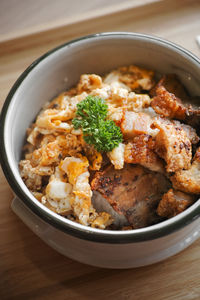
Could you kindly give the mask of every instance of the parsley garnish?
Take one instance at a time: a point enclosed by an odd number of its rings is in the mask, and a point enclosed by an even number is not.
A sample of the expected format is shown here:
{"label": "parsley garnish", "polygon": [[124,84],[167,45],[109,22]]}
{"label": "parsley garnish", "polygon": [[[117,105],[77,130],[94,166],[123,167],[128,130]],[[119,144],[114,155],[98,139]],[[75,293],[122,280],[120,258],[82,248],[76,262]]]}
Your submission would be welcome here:
{"label": "parsley garnish", "polygon": [[92,96],[88,95],[84,100],[77,104],[77,108],[76,117],[72,121],[75,129],[82,128],[84,140],[89,144],[94,146],[97,151],[102,152],[106,152],[110,151],[119,145],[120,142],[122,142],[122,134],[120,128],[111,120],[106,119],[108,111],[108,107],[104,100],[99,97]]}

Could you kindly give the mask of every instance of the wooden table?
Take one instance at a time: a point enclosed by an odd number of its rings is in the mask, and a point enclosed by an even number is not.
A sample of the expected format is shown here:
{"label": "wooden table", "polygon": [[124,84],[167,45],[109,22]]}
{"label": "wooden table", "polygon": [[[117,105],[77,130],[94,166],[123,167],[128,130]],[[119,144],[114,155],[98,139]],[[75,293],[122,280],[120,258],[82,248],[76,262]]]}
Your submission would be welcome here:
{"label": "wooden table", "polygon": [[[127,270],[107,270],[81,264],[64,257],[57,253],[45,244],[26,227],[14,214],[9,207],[13,196],[11,191],[1,171],[0,193],[1,197],[0,206],[0,299],[107,299],[145,299],[154,300],[159,299],[166,300],[170,299],[182,300],[200,299],[200,239],[181,253],[163,262],[151,266]],[[196,35],[200,34],[200,1],[174,1],[168,0],[140,6],[138,6],[112,13],[112,9],[105,15],[93,18],[72,24],[62,24],[54,29],[48,30],[5,42],[0,42],[0,100],[2,105],[7,94],[12,85],[22,71],[35,59],[46,51],[59,44],[80,36],[92,33],[106,31],[133,31],[154,34],[166,38],[179,44],[190,50],[199,57],[200,52],[195,41]]]}

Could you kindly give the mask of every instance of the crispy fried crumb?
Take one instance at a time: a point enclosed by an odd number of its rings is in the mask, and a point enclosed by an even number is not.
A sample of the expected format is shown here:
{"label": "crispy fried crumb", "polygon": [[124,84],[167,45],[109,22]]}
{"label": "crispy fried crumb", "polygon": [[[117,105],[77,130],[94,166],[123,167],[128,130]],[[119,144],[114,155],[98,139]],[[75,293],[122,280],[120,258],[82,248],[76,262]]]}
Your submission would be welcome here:
{"label": "crispy fried crumb", "polygon": [[166,168],[167,172],[175,172],[182,169],[189,169],[191,164],[192,154],[192,148],[191,143],[186,133],[181,126],[178,126],[178,124],[162,118],[157,118],[153,124],[153,126],[159,129],[159,133],[156,135],[155,139],[156,141],[155,148],[159,156],[166,161]]}
{"label": "crispy fried crumb", "polygon": [[188,94],[185,88],[178,78],[175,74],[167,74],[163,76],[162,77],[159,81],[153,88],[150,92],[151,97],[152,96],[156,96],[156,91],[158,87],[163,86],[164,86],[167,91],[176,95],[179,99],[186,100],[188,99]]}
{"label": "crispy fried crumb", "polygon": [[170,218],[174,216],[175,216],[183,211],[194,202],[194,196],[186,194],[182,192],[176,190],[170,189],[168,192],[163,195],[162,199],[159,203],[157,210],[158,215],[162,217]]}
{"label": "crispy fried crumb", "polygon": [[168,117],[172,119],[175,118],[175,119],[184,120],[186,117],[187,110],[185,106],[182,104],[181,100],[174,95],[175,94],[170,93],[166,90],[164,86],[159,86],[156,90],[156,95],[153,99],[151,103],[152,108],[159,114],[164,117]]}
{"label": "crispy fried crumb", "polygon": [[124,161],[127,163],[139,164],[153,171],[155,171],[163,173],[164,171],[164,163],[158,156],[154,150],[155,148],[155,142],[152,138],[151,136],[144,134],[143,135],[137,136],[131,141],[127,144],[125,146]]}
{"label": "crispy fried crumb", "polygon": [[192,164],[188,170],[178,170],[171,178],[172,183],[174,188],[184,192],[187,193],[196,194],[200,194],[200,148],[198,148],[194,157]]}

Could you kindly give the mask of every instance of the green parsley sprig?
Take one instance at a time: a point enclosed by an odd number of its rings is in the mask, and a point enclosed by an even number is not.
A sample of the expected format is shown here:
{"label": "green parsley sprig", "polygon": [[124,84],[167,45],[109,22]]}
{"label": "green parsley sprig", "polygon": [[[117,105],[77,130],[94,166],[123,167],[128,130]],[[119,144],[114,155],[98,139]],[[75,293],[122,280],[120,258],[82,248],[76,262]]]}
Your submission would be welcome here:
{"label": "green parsley sprig", "polygon": [[111,120],[106,119],[108,111],[108,106],[102,98],[94,96],[89,95],[83,100],[77,104],[77,108],[76,117],[71,121],[75,129],[82,128],[84,140],[89,144],[94,146],[97,151],[102,152],[108,152],[117,147],[122,140],[122,134],[120,128]]}

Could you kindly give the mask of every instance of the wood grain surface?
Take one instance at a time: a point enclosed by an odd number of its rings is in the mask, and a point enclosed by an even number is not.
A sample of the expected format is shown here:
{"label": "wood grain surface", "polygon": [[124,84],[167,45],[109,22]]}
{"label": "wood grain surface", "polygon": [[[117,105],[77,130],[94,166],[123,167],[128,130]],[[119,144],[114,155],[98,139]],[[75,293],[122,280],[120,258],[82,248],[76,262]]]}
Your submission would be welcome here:
{"label": "wood grain surface", "polygon": [[107,15],[111,13],[121,11],[159,1],[166,1],[164,0],[127,0],[123,1],[119,0],[84,0],[84,2],[77,0],[72,1],[68,0],[59,0],[55,1],[51,0],[39,0],[35,1],[29,0],[0,0],[0,42],[16,38],[62,26],[71,24],[96,17]]}
{"label": "wood grain surface", "polygon": [[[14,214],[9,207],[13,196],[11,191],[1,171],[0,176],[0,299],[80,299],[110,299],[123,300],[128,299],[141,300],[145,299],[154,300],[183,300],[200,299],[200,240],[182,252],[163,262],[151,266],[127,270],[110,270],[97,268],[81,264],[62,256],[53,250],[32,233]],[[200,1],[175,1],[167,0],[161,2],[126,10],[97,18],[83,21],[72,25],[64,26],[44,32],[0,44],[0,99],[1,107],[11,86],[23,70],[35,59],[48,50],[73,38],[96,32],[109,31],[134,31],[158,35],[180,44],[200,57],[200,50],[197,46],[195,40],[196,35],[200,34]]]}

